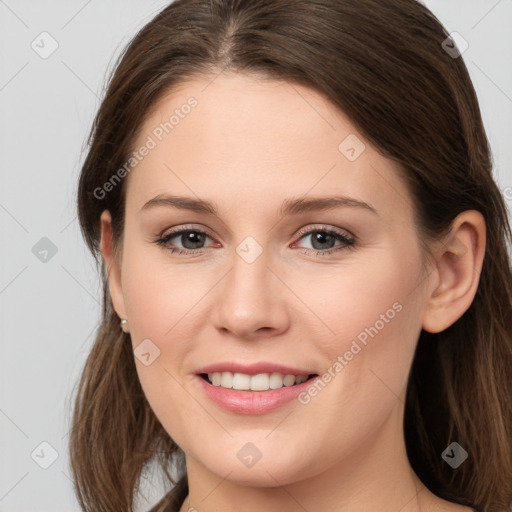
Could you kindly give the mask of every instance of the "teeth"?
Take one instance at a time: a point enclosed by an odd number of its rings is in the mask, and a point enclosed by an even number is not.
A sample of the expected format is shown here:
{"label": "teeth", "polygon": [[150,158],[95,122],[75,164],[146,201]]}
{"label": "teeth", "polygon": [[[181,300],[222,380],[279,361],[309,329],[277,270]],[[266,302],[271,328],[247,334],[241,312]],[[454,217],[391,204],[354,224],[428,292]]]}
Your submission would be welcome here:
{"label": "teeth", "polygon": [[254,391],[263,391],[269,389],[270,378],[268,374],[260,374],[250,377],[250,389]]}
{"label": "teeth", "polygon": [[299,384],[305,382],[308,378],[308,376],[304,375],[300,376],[299,375],[296,379],[296,384]]}
{"label": "teeth", "polygon": [[[240,373],[234,373],[232,379],[232,388],[238,390],[249,390],[251,386],[251,377],[248,375]],[[224,377],[225,373],[223,373],[222,386],[224,383]]]}
{"label": "teeth", "polygon": [[232,388],[233,386],[233,382],[234,378],[233,373],[229,372],[223,372],[221,375],[220,386],[224,387],[225,388]]}
{"label": "teeth", "polygon": [[283,378],[283,382],[284,386],[291,386],[295,384],[295,376],[291,375],[287,375]]}
{"label": "teeth", "polygon": [[208,379],[211,384],[230,389],[242,390],[265,391],[271,389],[279,389],[284,386],[288,387],[305,382],[309,377],[305,375],[297,376],[289,374],[285,375],[278,373],[264,373],[251,376],[243,373],[221,372],[208,373]]}

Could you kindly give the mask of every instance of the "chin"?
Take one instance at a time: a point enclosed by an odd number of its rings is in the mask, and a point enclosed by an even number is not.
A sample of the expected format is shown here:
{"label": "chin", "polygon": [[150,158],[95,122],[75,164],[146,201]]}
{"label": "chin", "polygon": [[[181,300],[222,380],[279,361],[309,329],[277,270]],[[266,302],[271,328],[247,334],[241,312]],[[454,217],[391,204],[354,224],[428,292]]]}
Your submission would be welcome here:
{"label": "chin", "polygon": [[[303,480],[314,475],[314,469],[318,462],[302,458],[303,451],[281,446],[267,446],[260,451],[261,457],[257,461],[258,453],[254,445],[247,443],[235,442],[236,448],[230,449],[221,448],[218,453],[212,453],[205,458],[204,454],[196,460],[210,472],[216,474],[220,478],[242,485],[257,487],[277,487]],[[293,458],[286,457],[286,453],[291,453]]]}

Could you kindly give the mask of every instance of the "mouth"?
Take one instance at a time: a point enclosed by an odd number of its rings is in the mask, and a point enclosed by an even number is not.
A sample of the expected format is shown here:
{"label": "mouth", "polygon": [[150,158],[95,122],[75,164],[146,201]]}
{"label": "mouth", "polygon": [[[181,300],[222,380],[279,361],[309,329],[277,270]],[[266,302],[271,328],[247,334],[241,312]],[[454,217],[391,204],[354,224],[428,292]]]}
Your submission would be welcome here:
{"label": "mouth", "polygon": [[318,376],[317,374],[301,375],[285,374],[277,372],[267,373],[260,373],[255,375],[251,375],[243,373],[226,371],[220,372],[202,373],[198,375],[211,385],[220,387],[226,389],[231,389],[239,391],[256,391],[261,392],[280,389],[284,387],[293,387],[304,383]]}
{"label": "mouth", "polygon": [[250,364],[240,364],[232,362],[214,364],[199,369],[196,374],[196,380],[200,392],[216,406],[231,414],[260,416],[284,407],[299,403],[297,397],[307,389],[318,378],[318,374],[302,369],[290,367],[268,362],[262,362]]}

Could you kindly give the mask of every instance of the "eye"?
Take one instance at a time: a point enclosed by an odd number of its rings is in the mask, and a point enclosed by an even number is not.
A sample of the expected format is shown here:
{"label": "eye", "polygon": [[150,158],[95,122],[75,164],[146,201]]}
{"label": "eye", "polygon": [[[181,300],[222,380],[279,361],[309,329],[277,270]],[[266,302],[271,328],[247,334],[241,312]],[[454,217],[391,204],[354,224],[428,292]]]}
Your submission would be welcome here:
{"label": "eye", "polygon": [[[211,238],[205,231],[195,228],[181,228],[170,232],[156,240],[157,245],[161,246],[172,253],[181,254],[191,254],[195,253],[200,256],[202,249],[206,248],[205,244],[206,240]],[[178,247],[180,243],[182,247]]]}
{"label": "eye", "polygon": [[[180,227],[156,239],[155,243],[164,248],[172,253],[180,255],[199,256],[204,252],[201,250],[209,247],[220,247],[221,243],[215,242],[210,245],[204,245],[209,240],[214,240],[206,232],[200,229],[189,227]],[[353,249],[355,242],[355,238],[335,229],[322,226],[307,230],[302,230],[298,233],[299,241],[310,239],[311,248],[303,248],[304,254],[322,255],[331,254],[340,250],[349,249]],[[297,245],[297,241],[292,245]]]}
{"label": "eye", "polygon": [[299,232],[300,240],[306,240],[309,238],[311,248],[306,247],[303,252],[307,254],[320,255],[331,254],[337,251],[347,249],[352,249],[355,243],[355,239],[340,231],[322,226],[322,227]]}

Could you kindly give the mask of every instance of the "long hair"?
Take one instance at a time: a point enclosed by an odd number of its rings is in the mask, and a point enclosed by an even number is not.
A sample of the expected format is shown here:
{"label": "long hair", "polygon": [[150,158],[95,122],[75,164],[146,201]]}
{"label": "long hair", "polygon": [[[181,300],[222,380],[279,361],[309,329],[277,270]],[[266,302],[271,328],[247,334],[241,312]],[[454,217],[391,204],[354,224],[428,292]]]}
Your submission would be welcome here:
{"label": "long hair", "polygon": [[[83,511],[132,511],[144,469],[157,460],[171,490],[152,510],[161,512],[178,510],[188,491],[186,471],[182,465],[174,476],[168,472],[182,452],[154,416],[139,384],[129,335],[122,332],[108,292],[107,274],[99,252],[101,211],[108,209],[112,216],[114,245],[118,250],[124,226],[125,179],[115,184],[107,194],[98,193],[128,159],[136,136],[149,112],[162,97],[186,79],[229,71],[249,73],[306,86],[327,97],[384,156],[398,163],[406,179],[415,210],[415,223],[427,254],[429,242],[447,233],[454,218],[465,210],[476,209],[485,217],[487,245],[476,296],[468,310],[451,326],[438,334],[421,331],[409,377],[403,430],[410,464],[425,485],[439,497],[486,512],[502,512],[512,506],[512,271],[507,246],[512,240],[506,205],[492,175],[492,158],[476,94],[463,59],[445,52],[443,42],[450,36],[435,16],[417,0],[175,0],[137,33],[118,59],[88,138],[88,150],[80,175],[77,199],[81,231],[104,279],[102,320],[78,385],[72,420],[70,455],[78,499]],[[441,457],[442,451],[455,440],[470,454],[467,460],[454,471]]]}

